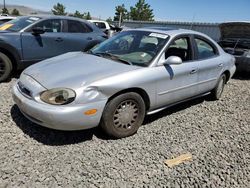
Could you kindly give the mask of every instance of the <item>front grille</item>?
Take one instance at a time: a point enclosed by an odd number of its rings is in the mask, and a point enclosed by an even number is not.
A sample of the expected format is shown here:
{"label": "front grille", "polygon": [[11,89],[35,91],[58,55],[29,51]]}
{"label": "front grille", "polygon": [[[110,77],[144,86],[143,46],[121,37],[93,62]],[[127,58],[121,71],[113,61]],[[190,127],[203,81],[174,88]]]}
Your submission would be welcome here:
{"label": "front grille", "polygon": [[27,88],[19,81],[17,84],[18,86],[18,88],[23,95],[29,98],[33,97],[32,96],[32,95],[31,91]]}

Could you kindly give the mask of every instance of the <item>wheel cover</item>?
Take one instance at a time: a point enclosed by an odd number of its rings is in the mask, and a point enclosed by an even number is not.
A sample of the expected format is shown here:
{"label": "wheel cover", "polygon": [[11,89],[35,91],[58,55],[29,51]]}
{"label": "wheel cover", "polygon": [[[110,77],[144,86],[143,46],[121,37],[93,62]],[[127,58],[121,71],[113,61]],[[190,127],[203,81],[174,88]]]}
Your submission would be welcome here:
{"label": "wheel cover", "polygon": [[138,105],[135,101],[131,100],[126,100],[119,104],[115,111],[113,117],[114,127],[120,130],[130,130],[136,123],[137,119],[139,115],[139,110]]}
{"label": "wheel cover", "polygon": [[0,62],[0,78],[3,76],[6,70],[6,67],[3,61],[1,59]]}

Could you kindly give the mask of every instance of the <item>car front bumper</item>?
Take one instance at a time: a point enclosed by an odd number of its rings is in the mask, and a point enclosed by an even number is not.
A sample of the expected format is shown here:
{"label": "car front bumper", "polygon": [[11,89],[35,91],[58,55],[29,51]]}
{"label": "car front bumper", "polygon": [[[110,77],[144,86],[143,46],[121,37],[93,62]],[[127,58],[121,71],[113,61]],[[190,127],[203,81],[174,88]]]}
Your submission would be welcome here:
{"label": "car front bumper", "polygon": [[[74,105],[76,106],[71,105],[65,106],[57,106],[41,103],[29,98],[25,97],[19,90],[15,84],[12,91],[13,99],[19,108],[23,115],[33,122],[42,126],[58,130],[64,130],[68,131],[77,130],[82,130],[92,128],[98,126],[106,103],[106,100],[85,104],[80,105],[80,104]],[[85,112],[92,109],[97,109],[97,112],[93,115],[85,115]]]}

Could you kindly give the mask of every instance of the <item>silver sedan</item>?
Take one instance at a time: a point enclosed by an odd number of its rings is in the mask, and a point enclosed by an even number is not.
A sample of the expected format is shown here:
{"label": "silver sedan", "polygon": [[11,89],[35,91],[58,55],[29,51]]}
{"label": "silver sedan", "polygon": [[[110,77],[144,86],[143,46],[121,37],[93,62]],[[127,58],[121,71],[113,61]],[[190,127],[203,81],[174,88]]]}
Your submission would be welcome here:
{"label": "silver sedan", "polygon": [[204,34],[188,30],[160,28],[145,28],[125,31],[105,41],[91,50],[87,53],[79,52],[72,52],[43,61],[24,70],[19,79],[13,88],[13,98],[21,111],[27,118],[36,123],[49,128],[61,130],[79,130],[92,128],[99,125],[108,135],[117,138],[126,137],[135,134],[143,121],[146,114],[152,114],[175,104],[208,94],[214,99],[220,99],[225,84],[229,81],[236,69],[234,57],[224,52],[218,44]]}

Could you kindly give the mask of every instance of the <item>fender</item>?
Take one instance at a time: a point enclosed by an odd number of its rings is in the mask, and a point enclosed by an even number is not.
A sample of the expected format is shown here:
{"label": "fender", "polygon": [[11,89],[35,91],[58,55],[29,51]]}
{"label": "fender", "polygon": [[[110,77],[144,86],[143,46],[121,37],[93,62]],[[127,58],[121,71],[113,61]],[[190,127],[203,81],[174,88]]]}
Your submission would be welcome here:
{"label": "fender", "polygon": [[14,47],[4,42],[0,42],[0,51],[4,53],[7,53],[5,54],[12,57],[9,57],[13,60],[11,61],[15,60],[13,61],[15,62],[12,62],[16,68],[17,69],[22,69],[23,65],[22,67],[21,60],[21,56],[17,49]]}

